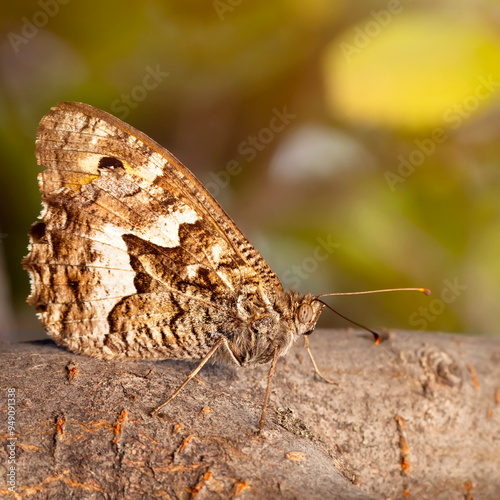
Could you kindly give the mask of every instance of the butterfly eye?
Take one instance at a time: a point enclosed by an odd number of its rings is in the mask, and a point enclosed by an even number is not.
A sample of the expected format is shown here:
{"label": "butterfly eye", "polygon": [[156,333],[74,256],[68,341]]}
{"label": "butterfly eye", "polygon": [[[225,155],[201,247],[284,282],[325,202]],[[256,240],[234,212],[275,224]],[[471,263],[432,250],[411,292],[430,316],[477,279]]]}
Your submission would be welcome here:
{"label": "butterfly eye", "polygon": [[298,311],[297,316],[300,322],[305,324],[311,321],[313,316],[313,309],[311,305],[309,304],[301,304],[299,307]]}

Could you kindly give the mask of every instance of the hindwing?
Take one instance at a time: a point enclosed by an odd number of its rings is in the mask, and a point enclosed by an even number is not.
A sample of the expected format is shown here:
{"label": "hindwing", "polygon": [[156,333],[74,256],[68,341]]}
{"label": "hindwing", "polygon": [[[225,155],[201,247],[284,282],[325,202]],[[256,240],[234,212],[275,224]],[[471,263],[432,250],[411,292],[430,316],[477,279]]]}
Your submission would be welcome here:
{"label": "hindwing", "polygon": [[32,292],[28,301],[37,307],[45,326],[53,338],[73,351],[104,357],[160,358],[166,357],[195,358],[202,357],[222,334],[229,335],[239,321],[237,311],[243,301],[270,304],[283,287],[274,272],[196,177],[171,154],[150,138],[115,117],[86,104],[62,102],[41,120],[37,138],[37,161],[46,169],[38,176],[44,210],[30,233],[30,252],[23,262],[32,279]]}

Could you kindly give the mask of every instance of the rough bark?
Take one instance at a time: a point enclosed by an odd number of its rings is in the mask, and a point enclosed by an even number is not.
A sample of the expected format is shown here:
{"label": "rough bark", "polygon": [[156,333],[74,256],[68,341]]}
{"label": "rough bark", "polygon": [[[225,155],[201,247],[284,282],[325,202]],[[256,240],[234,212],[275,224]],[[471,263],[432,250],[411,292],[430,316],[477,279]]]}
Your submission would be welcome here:
{"label": "rough bark", "polygon": [[[148,413],[167,398],[196,364],[171,360],[156,362],[101,361],[69,353],[49,341],[0,344],[2,411],[0,434],[4,445],[0,450],[0,495],[15,498],[97,499],[112,498],[157,498],[326,499],[413,498],[428,499],[500,498],[500,339],[442,334],[392,332],[378,347],[362,332],[318,331],[309,339],[320,369],[339,384],[333,386],[315,378],[306,351],[296,346],[278,365],[264,431],[256,434],[269,366],[241,369],[217,365],[208,366],[170,403],[153,418]],[[16,492],[8,491],[7,403],[8,388],[16,388],[15,440]]]}

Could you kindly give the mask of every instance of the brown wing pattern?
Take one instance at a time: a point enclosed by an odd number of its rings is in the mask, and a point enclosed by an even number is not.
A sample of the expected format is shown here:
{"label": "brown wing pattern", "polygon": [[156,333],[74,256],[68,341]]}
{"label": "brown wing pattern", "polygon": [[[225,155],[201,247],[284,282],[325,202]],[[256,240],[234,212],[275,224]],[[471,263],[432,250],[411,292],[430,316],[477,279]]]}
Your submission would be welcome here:
{"label": "brown wing pattern", "polygon": [[33,278],[30,302],[36,306],[49,332],[57,342],[72,350],[102,357],[124,356],[146,358],[174,357],[196,358],[205,354],[221,334],[229,335],[239,325],[236,310],[239,298],[254,296],[258,301],[270,302],[283,288],[273,271],[194,175],[167,151],[145,135],[114,117],[89,105],[77,103],[59,103],[40,123],[37,142],[37,162],[47,168],[38,176],[44,207],[40,222],[32,227],[30,253],[23,262]]}

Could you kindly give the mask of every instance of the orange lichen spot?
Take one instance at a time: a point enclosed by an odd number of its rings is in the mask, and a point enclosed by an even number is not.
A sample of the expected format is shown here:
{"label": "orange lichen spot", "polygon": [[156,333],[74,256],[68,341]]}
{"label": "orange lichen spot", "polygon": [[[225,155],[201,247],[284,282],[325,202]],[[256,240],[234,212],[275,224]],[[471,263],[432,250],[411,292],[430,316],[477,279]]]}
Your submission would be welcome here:
{"label": "orange lichen spot", "polygon": [[410,452],[410,448],[408,443],[406,439],[406,437],[402,437],[401,439],[400,437],[400,449],[402,454],[404,455],[408,455]]}
{"label": "orange lichen spot", "polygon": [[209,407],[205,407],[201,410],[200,414],[211,413],[213,410]]}
{"label": "orange lichen spot", "polygon": [[200,467],[202,465],[200,464],[183,465],[173,464],[168,464],[170,465],[162,466],[155,466],[155,471],[170,472],[184,472],[194,470]]}
{"label": "orange lichen spot", "polygon": [[289,460],[296,461],[304,461],[306,457],[306,456],[304,453],[300,452],[289,452],[286,454],[286,458]]}
{"label": "orange lichen spot", "polygon": [[181,430],[183,426],[183,424],[181,423],[177,423],[179,424],[176,424],[173,430],[174,434],[175,433]]}
{"label": "orange lichen spot", "polygon": [[410,493],[408,488],[406,488],[403,493],[403,495],[405,498],[409,498]]}
{"label": "orange lichen spot", "polygon": [[103,492],[104,490],[98,485],[91,485],[82,483],[78,481],[75,481],[69,478],[64,478],[63,481],[71,487],[75,489],[78,488],[91,492],[96,491]]}
{"label": "orange lichen spot", "polygon": [[497,406],[500,406],[500,389],[498,386],[495,390],[495,401]]}
{"label": "orange lichen spot", "polygon": [[466,492],[464,496],[465,500],[473,500],[473,495],[471,494],[472,486],[473,486],[472,481],[468,480],[464,483],[464,485]]}
{"label": "orange lichen spot", "polygon": [[122,430],[122,426],[123,424],[127,419],[128,414],[127,410],[123,410],[120,415],[113,427],[115,437],[113,441],[115,443],[117,443],[121,434]]}
{"label": "orange lichen spot", "polygon": [[26,451],[30,451],[35,452],[40,450],[40,447],[32,445],[26,444],[19,442],[15,445],[22,449]]}
{"label": "orange lichen spot", "polygon": [[66,368],[68,371],[68,380],[71,381],[73,380],[79,371],[73,362],[70,362],[66,367]]}
{"label": "orange lichen spot", "polygon": [[396,415],[395,419],[398,425],[398,429],[399,428],[404,430],[406,425],[404,420],[401,416],[397,415]]}
{"label": "orange lichen spot", "polygon": [[77,421],[69,421],[69,423],[73,425],[77,425],[84,429],[87,432],[92,433],[96,432],[97,429],[104,428],[108,428],[112,430],[114,429],[114,425],[112,425],[109,421],[105,420],[100,420],[98,421],[91,421],[85,424]]}
{"label": "orange lichen spot", "polygon": [[[23,496],[26,497],[33,496],[41,492],[45,493],[47,491],[45,485],[55,482],[60,481],[65,481],[66,478],[64,476],[70,472],[67,470],[63,470],[63,472],[55,476],[50,476],[43,479],[42,481],[35,485],[27,486],[22,487]],[[22,498],[20,494],[17,498]]]}
{"label": "orange lichen spot", "polygon": [[[66,469],[61,473],[55,476],[49,476],[39,483],[35,485],[21,487],[22,494],[14,493],[14,498],[24,498],[36,495],[41,492],[46,496],[47,490],[46,485],[56,482],[61,481],[65,483],[74,489],[78,488],[90,492],[96,491],[101,492],[105,491],[97,484],[85,484],[67,477],[70,471]],[[0,494],[3,493],[0,489]]]}
{"label": "orange lichen spot", "polygon": [[410,469],[410,447],[406,435],[405,429],[406,425],[404,420],[400,415],[396,415],[395,419],[399,435],[400,458],[401,470],[401,474],[405,476],[409,475]]}
{"label": "orange lichen spot", "polygon": [[202,477],[194,488],[192,488],[190,494],[191,494],[191,498],[194,498],[201,490],[207,481],[211,478],[212,474],[208,470]]}
{"label": "orange lichen spot", "polygon": [[479,384],[476,372],[474,368],[471,364],[467,363],[466,366],[469,371],[471,375],[473,384],[476,391],[479,390]]}
{"label": "orange lichen spot", "polygon": [[66,421],[64,415],[62,415],[58,417],[56,424],[56,429],[59,435],[62,436],[63,434],[63,427]]}
{"label": "orange lichen spot", "polygon": [[179,453],[186,448],[186,447],[191,440],[194,436],[192,435],[188,435],[183,441],[179,447],[178,452]]}
{"label": "orange lichen spot", "polygon": [[231,492],[231,496],[235,497],[239,496],[243,491],[249,487],[249,483],[246,481],[238,481],[234,486]]}
{"label": "orange lichen spot", "polygon": [[139,436],[143,439],[151,442],[155,444],[159,444],[158,441],[157,441],[151,437],[143,433],[138,433],[138,437]]}

